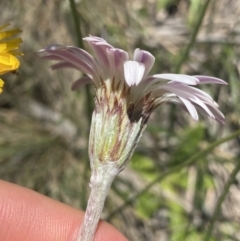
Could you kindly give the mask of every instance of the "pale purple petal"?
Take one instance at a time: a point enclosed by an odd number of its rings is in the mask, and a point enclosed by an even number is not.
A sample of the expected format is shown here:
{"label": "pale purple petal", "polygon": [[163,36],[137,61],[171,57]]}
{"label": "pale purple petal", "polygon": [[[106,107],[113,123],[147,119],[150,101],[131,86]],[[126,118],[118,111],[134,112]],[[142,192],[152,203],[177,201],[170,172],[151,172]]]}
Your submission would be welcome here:
{"label": "pale purple petal", "polygon": [[89,37],[86,37],[82,39],[88,41],[90,42],[99,41],[105,41],[106,42],[104,39],[96,36],[89,35]]}
{"label": "pale purple petal", "polygon": [[210,105],[208,105],[208,107],[215,117],[215,121],[216,119],[219,123],[224,124],[225,124],[225,118],[221,111],[214,106]]}
{"label": "pale purple petal", "polygon": [[74,82],[71,87],[71,91],[72,89],[73,91],[80,88],[85,85],[92,82],[92,79],[88,77],[83,77],[79,79]]}
{"label": "pale purple petal", "polygon": [[107,41],[102,38],[93,36],[88,36],[90,37],[86,37],[82,39],[84,40],[90,43],[90,44],[105,45],[106,47],[113,48],[113,46],[106,42]]}
{"label": "pale purple petal", "polygon": [[127,83],[129,86],[138,85],[141,81],[143,77],[145,69],[145,66],[142,64],[138,62],[134,61],[126,61],[124,64],[124,73],[125,79]]}
{"label": "pale purple petal", "polygon": [[54,51],[58,49],[66,49],[66,46],[57,44],[51,44],[53,45],[49,45],[45,47],[45,48],[38,51],[38,53],[46,52],[50,51]]}
{"label": "pale purple petal", "polygon": [[94,73],[94,72],[91,66],[89,66],[86,62],[79,58],[74,54],[65,50],[58,50],[54,51],[51,51],[51,54],[54,56],[60,57],[61,59],[74,65],[78,68],[83,72],[87,74],[89,74],[93,75]]}
{"label": "pale purple petal", "polygon": [[94,52],[95,58],[97,59],[98,63],[102,69],[104,75],[105,74],[106,74],[109,68],[109,63],[107,55],[107,49],[110,49],[114,47],[109,44],[103,39],[97,37],[91,36],[89,37],[84,38],[84,40],[88,42],[92,48]]}
{"label": "pale purple petal", "polygon": [[94,59],[89,53],[82,49],[75,47],[70,46],[66,48],[68,49],[68,51],[73,53],[80,58],[86,62],[91,66],[94,66]]}
{"label": "pale purple petal", "polygon": [[[180,84],[170,84],[166,84],[161,86],[154,92],[153,91],[154,96],[157,96],[157,94],[161,94],[165,95],[164,90],[166,91],[166,90],[173,93],[180,98],[185,105],[192,117],[194,117],[194,111],[190,109],[189,104],[186,100],[190,101],[191,103],[196,105],[200,107],[207,115],[214,119],[216,118],[213,113],[212,110],[217,108],[217,104],[212,100],[212,98],[202,91],[193,87],[188,86]],[[197,97],[199,96],[200,98]]]}
{"label": "pale purple petal", "polygon": [[147,76],[150,71],[151,70],[153,66],[155,61],[155,57],[150,53],[146,51],[141,50],[138,48],[134,50],[133,60],[134,60],[141,63],[145,65],[145,71],[144,76]]}
{"label": "pale purple petal", "polygon": [[173,93],[171,92],[170,91],[163,88],[157,88],[156,90],[152,91],[152,96],[157,98],[162,97],[164,96],[165,97],[164,95],[168,93]]}
{"label": "pale purple petal", "polygon": [[116,77],[117,81],[122,80],[123,80],[123,63],[127,61],[129,57],[128,58],[128,53],[120,49],[110,49],[108,50],[107,51],[107,55],[110,67],[109,71],[111,72],[111,77]]}
{"label": "pale purple petal", "polygon": [[41,56],[40,59],[48,60],[52,60],[61,61],[62,59],[63,58],[50,54],[46,54],[48,55]]}
{"label": "pale purple petal", "polygon": [[167,90],[167,91],[175,94],[180,97],[187,99],[188,99],[194,96],[193,93],[190,92],[185,89],[188,86],[182,85],[164,84],[160,86],[156,88],[157,89],[153,92],[155,96],[158,92],[159,94],[159,91],[163,90]]}
{"label": "pale purple petal", "polygon": [[51,69],[54,70],[64,68],[71,68],[78,69],[76,66],[71,63],[67,62],[59,62],[59,63],[51,65]]}
{"label": "pale purple petal", "polygon": [[200,82],[197,84],[209,84],[207,83],[214,84],[219,84],[228,85],[228,83],[227,83],[221,79],[215,77],[205,76],[199,75],[197,75],[193,77],[196,77]]}
{"label": "pale purple petal", "polygon": [[197,85],[199,82],[198,78],[195,78],[197,77],[181,74],[171,74],[165,73],[167,74],[158,74],[148,77],[148,79],[152,78],[166,80],[171,80],[172,82],[176,82],[185,84],[190,85]]}
{"label": "pale purple petal", "polygon": [[212,113],[209,109],[205,104],[205,103],[195,96],[193,97],[191,97],[190,100],[202,108],[211,118],[215,119],[214,115]]}
{"label": "pale purple petal", "polygon": [[99,73],[101,73],[101,70],[97,62],[96,61],[89,53],[82,49],[76,47],[68,46],[67,48],[69,52],[74,53],[77,57],[81,59],[89,65],[92,69],[94,73],[93,74],[94,80],[100,81],[99,80]]}
{"label": "pale purple petal", "polygon": [[198,114],[195,107],[194,106],[190,101],[184,98],[179,97],[179,98],[183,103],[193,119],[193,120],[198,121]]}
{"label": "pale purple petal", "polygon": [[169,82],[166,84],[160,85],[159,88],[164,88],[165,86],[168,87],[173,88],[177,90],[181,90],[186,92],[187,93],[193,94],[199,98],[204,101],[211,102],[213,103],[214,102],[211,96],[205,92],[201,90],[191,86],[186,85],[179,83],[173,82]]}
{"label": "pale purple petal", "polygon": [[157,100],[156,99],[156,104],[169,103],[173,103],[175,104],[182,109],[190,114],[193,119],[193,120],[197,121],[198,119],[198,114],[196,108],[190,101],[185,99],[185,98],[178,97],[174,94],[165,94],[163,97]]}

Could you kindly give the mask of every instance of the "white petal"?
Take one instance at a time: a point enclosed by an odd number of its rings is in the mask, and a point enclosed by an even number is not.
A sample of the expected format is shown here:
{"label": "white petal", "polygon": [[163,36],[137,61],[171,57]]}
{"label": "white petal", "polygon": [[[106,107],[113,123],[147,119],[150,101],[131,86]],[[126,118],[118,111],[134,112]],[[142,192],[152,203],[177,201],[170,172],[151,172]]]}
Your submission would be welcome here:
{"label": "white petal", "polygon": [[124,73],[125,79],[127,83],[129,86],[138,85],[141,81],[143,77],[145,69],[145,65],[135,61],[126,61],[124,64]]}
{"label": "white petal", "polygon": [[215,119],[215,116],[213,114],[205,104],[204,102],[195,96],[196,97],[192,97],[190,100],[200,106],[211,118]]}
{"label": "white petal", "polygon": [[145,65],[145,71],[144,76],[148,76],[147,75],[150,71],[152,68],[155,61],[155,57],[150,53],[146,51],[141,50],[138,48],[134,50],[133,60],[141,63]]}
{"label": "white petal", "polygon": [[190,114],[193,119],[197,121],[198,119],[198,115],[196,109],[192,103],[184,98],[179,97],[180,99],[184,104]]}
{"label": "white petal", "polygon": [[154,92],[159,93],[156,91],[163,90],[168,90],[166,91],[171,92],[178,96],[186,99],[191,99],[189,98],[194,97],[194,94],[192,90],[191,92],[186,89],[183,89],[190,86],[183,85],[179,85],[167,84],[169,83],[161,85],[158,87],[156,87]]}
{"label": "white petal", "polygon": [[[174,82],[176,83],[171,82],[173,83],[168,82],[167,84],[159,85],[161,86],[154,88],[156,89],[160,89],[164,88],[165,89],[169,89],[169,90],[174,92],[175,94],[176,90],[178,92],[185,92],[185,94],[190,95],[188,94],[196,96],[200,99],[204,101],[211,102],[211,103],[214,102],[211,96],[209,95],[205,92],[201,90],[194,87],[178,83]],[[183,96],[184,98],[187,96]]]}
{"label": "white petal", "polygon": [[197,78],[193,76],[186,75],[180,74],[155,74],[157,75],[153,75],[152,77],[161,79],[170,80],[176,82],[182,83],[190,85],[195,85],[199,83],[199,82],[198,78]]}
{"label": "white petal", "polygon": [[[159,90],[164,89],[169,91],[175,94],[183,101],[185,105],[186,100],[187,100],[200,107],[212,118],[215,119],[215,117],[208,107],[209,105],[211,106],[215,106],[215,102],[211,102],[213,101],[210,99],[209,100],[203,95],[198,97],[195,93],[199,94],[199,90],[193,87],[188,86],[184,85],[179,85],[167,84],[169,83],[166,84],[161,86],[158,91],[159,93]],[[207,103],[208,105],[208,106],[206,105]],[[184,101],[185,99],[185,103]]]}

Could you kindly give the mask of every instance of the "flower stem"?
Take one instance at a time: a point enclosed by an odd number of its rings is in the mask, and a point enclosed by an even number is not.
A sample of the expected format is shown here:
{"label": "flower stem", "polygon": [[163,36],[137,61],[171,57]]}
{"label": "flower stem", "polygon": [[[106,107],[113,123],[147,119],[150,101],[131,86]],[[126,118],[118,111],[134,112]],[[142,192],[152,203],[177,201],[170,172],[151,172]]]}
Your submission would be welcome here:
{"label": "flower stem", "polygon": [[106,197],[107,197],[108,191],[112,183],[119,171],[114,161],[106,164],[98,163],[98,165],[92,168],[92,173],[90,183],[91,191],[87,206],[86,212],[81,227],[78,237],[77,241],[93,241],[97,226],[103,209]]}

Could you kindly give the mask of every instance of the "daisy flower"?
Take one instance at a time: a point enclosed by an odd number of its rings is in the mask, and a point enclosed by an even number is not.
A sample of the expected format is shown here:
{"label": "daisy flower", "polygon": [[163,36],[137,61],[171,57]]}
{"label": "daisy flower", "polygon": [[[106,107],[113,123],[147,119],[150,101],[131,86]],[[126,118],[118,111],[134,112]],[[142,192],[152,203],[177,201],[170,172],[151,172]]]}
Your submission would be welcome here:
{"label": "daisy flower", "polygon": [[76,90],[87,84],[93,83],[96,91],[95,102],[95,108],[92,117],[89,145],[89,154],[92,173],[90,184],[91,191],[85,216],[82,227],[79,233],[79,241],[89,241],[93,240],[95,230],[110,186],[116,175],[126,166],[132,155],[152,112],[161,105],[168,102],[174,103],[189,113],[194,120],[198,120],[198,111],[221,123],[224,123],[224,115],[219,111],[217,103],[213,100],[211,96],[196,87],[197,85],[206,84],[219,84],[226,85],[226,82],[218,78],[198,75],[192,76],[181,74],[164,73],[151,75],[149,73],[153,66],[155,61],[154,55],[138,48],[134,50],[133,59],[129,59],[128,53],[121,49],[113,47],[103,39],[98,37],[91,36],[83,39],[90,45],[93,52],[93,56],[81,48],[71,46],[53,45],[39,51],[43,59],[58,61],[51,66],[53,70],[65,68],[70,68],[79,70],[86,75],[73,82],[72,90]]}
{"label": "daisy flower", "polygon": [[[198,120],[198,111],[221,123],[224,123],[224,115],[218,110],[218,104],[214,101],[210,95],[194,86],[204,84],[227,84],[223,80],[213,77],[199,75],[195,76],[167,73],[148,75],[155,61],[154,56],[150,53],[139,48],[135,49],[132,60],[129,60],[129,54],[121,49],[115,48],[108,43],[104,39],[97,37],[91,36],[83,39],[88,42],[93,51],[93,55],[80,48],[69,46],[55,45],[49,46],[39,51],[44,59],[58,61],[50,67],[54,70],[64,68],[71,68],[79,70],[86,75],[75,81],[72,86],[72,90],[78,89],[86,84],[93,83],[96,89],[95,106],[93,118],[97,120],[92,122],[92,128],[90,142],[90,154],[95,155],[103,162],[110,159],[113,161],[119,158],[118,151],[122,153],[122,149],[131,147],[123,139],[136,143],[139,137],[140,133],[144,128],[151,113],[160,105],[167,102],[171,102],[176,104],[189,113],[194,120]],[[138,124],[139,128],[135,136],[133,130],[130,130]],[[112,149],[111,158],[105,155]],[[98,145],[94,145],[94,143],[103,143],[103,146]],[[128,158],[119,162],[124,164]],[[97,140],[100,138],[104,141]]]}

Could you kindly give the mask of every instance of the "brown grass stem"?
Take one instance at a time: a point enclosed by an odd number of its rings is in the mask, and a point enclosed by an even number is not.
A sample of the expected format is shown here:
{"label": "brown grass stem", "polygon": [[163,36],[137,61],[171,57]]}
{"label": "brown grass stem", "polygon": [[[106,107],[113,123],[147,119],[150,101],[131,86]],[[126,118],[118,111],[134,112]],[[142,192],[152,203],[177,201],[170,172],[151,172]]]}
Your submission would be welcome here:
{"label": "brown grass stem", "polygon": [[179,73],[183,64],[186,62],[189,56],[190,51],[192,48],[196,40],[196,38],[202,24],[206,11],[211,0],[206,0],[199,14],[198,19],[196,23],[196,25],[193,29],[193,31],[190,38],[189,42],[185,48],[184,48],[183,52],[180,56],[179,60],[176,65],[174,72],[177,73]]}

